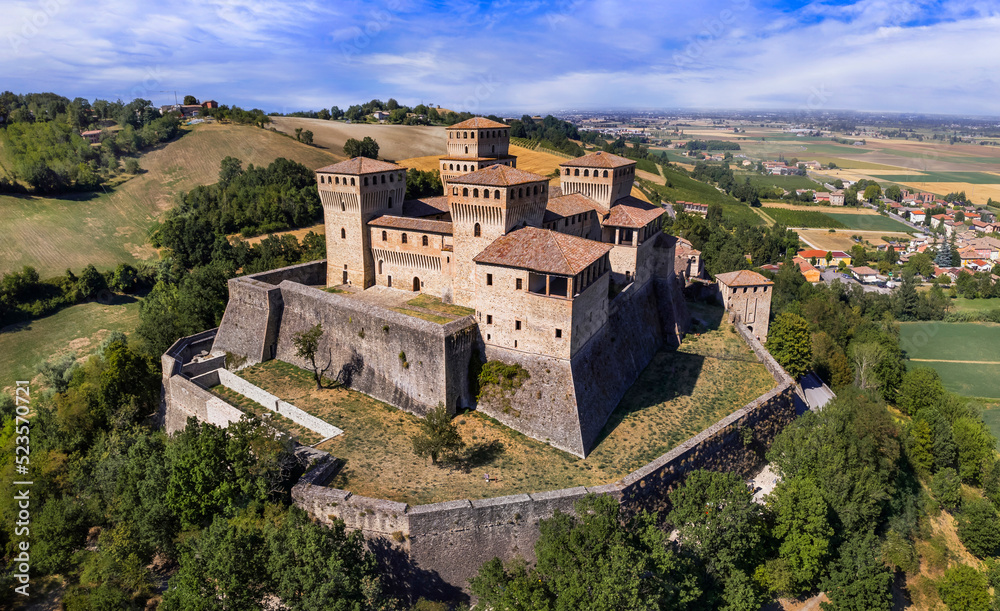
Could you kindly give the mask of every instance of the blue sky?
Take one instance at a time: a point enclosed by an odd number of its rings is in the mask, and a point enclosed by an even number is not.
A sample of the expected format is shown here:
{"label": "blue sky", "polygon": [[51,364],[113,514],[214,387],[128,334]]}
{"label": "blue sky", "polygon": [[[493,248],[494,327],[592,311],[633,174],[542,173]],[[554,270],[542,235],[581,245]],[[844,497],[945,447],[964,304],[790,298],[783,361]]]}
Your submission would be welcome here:
{"label": "blue sky", "polygon": [[280,111],[319,108],[394,97],[404,104],[424,103],[481,113],[553,112],[566,109],[655,108],[841,109],[1000,115],[1000,2],[960,1],[953,2],[868,0],[815,2],[720,0],[690,2],[585,0],[472,2],[260,0],[141,1],[6,0],[0,31],[0,88],[17,92],[54,91],[70,97],[149,98],[158,104],[173,102],[173,91],[230,104]]}

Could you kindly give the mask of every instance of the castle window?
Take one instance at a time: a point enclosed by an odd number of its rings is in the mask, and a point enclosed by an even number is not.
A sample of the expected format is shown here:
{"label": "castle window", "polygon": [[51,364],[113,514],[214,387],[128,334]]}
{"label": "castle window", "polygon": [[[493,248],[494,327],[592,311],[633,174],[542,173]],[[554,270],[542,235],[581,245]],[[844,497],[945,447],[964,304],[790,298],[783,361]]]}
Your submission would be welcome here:
{"label": "castle window", "polygon": [[605,170],[603,172],[603,177],[607,178],[608,176],[608,172],[609,171]]}
{"label": "castle window", "polygon": [[469,153],[469,149],[467,145],[465,147],[465,151],[463,151],[467,154]]}
{"label": "castle window", "polygon": [[488,342],[491,338],[490,334],[487,334],[487,340]]}
{"label": "castle window", "polygon": [[389,177],[389,181],[390,183],[394,182],[394,175],[390,174]]}
{"label": "castle window", "polygon": [[469,193],[469,191],[467,187],[463,187],[462,192],[462,196],[464,197],[468,197]]}
{"label": "castle window", "polygon": [[344,202],[342,200],[341,205],[341,207],[342,211],[346,211],[346,206]]}
{"label": "castle window", "polygon": [[387,232],[383,230],[382,233],[382,241],[387,241]]}
{"label": "castle window", "polygon": [[383,272],[383,261],[381,260],[379,260],[378,265],[378,273],[380,276]]}
{"label": "castle window", "polygon": [[568,168],[566,168],[564,174],[566,175],[570,175],[570,169]]}
{"label": "castle window", "polygon": [[350,180],[350,184],[351,186],[355,186],[355,179],[353,176]]}
{"label": "castle window", "polygon": [[467,132],[463,132],[463,139],[467,139],[468,138],[468,134]]}
{"label": "castle window", "polygon": [[488,273],[486,276],[486,283],[488,286],[492,286],[493,282],[493,275]]}
{"label": "castle window", "polygon": [[453,187],[453,195],[458,195],[458,189],[457,187]]}
{"label": "castle window", "polygon": [[388,207],[391,208],[392,208],[393,204],[392,196],[389,196],[388,199]]}
{"label": "castle window", "polygon": [[386,176],[383,174],[381,177],[381,183],[384,184],[386,183]]}
{"label": "castle window", "polygon": [[557,328],[556,330],[555,328],[555,337],[557,338],[561,338],[562,336],[562,330]]}
{"label": "castle window", "polygon": [[449,164],[449,170],[454,170],[454,164]]}
{"label": "castle window", "polygon": [[343,228],[341,228],[341,237],[342,239],[346,239],[346,230]]}
{"label": "castle window", "polygon": [[589,175],[589,171],[588,169],[584,169],[583,175],[584,177],[588,177]]}
{"label": "castle window", "polygon": [[494,193],[494,199],[500,200],[500,191],[498,190],[497,189]]}
{"label": "castle window", "polygon": [[580,171],[578,168],[574,170],[574,176],[578,176],[580,175]]}
{"label": "castle window", "polygon": [[522,325],[520,320],[515,320],[515,330],[521,330],[521,327]]}
{"label": "castle window", "polygon": [[337,177],[335,177],[335,183],[338,184],[340,183],[340,179],[339,176]]}
{"label": "castle window", "polygon": [[481,227],[479,223],[474,224],[474,237],[480,237],[481,235]]}
{"label": "castle window", "polygon": [[522,197],[523,195],[523,188],[518,188],[518,197]]}
{"label": "castle window", "polygon": [[474,198],[478,198],[479,196],[479,190],[477,189],[473,189],[473,196]]}
{"label": "castle window", "polygon": [[424,235],[426,236],[422,236],[422,246],[428,246],[428,236]]}
{"label": "castle window", "polygon": [[538,185],[535,185],[533,189],[533,193],[537,195],[539,191],[539,189]]}
{"label": "castle window", "polygon": [[492,316],[491,314],[487,314],[487,324],[492,324]]}
{"label": "castle window", "polygon": [[322,175],[320,175],[320,182],[321,184],[325,183],[325,177]]}
{"label": "castle window", "polygon": [[522,280],[521,278],[517,278],[515,284],[516,291],[517,290],[522,290]]}
{"label": "castle window", "polygon": [[495,145],[491,145],[491,152],[494,152],[495,154]]}
{"label": "castle window", "polygon": [[403,233],[401,238],[401,242],[404,244],[408,243],[407,242],[407,234],[405,233]]}
{"label": "castle window", "polygon": [[516,339],[514,342],[514,346],[516,349],[518,345],[518,341]]}
{"label": "castle window", "polygon": [[368,177],[365,177],[363,181],[363,185],[368,187],[369,181]]}
{"label": "castle window", "polygon": [[[469,170],[468,165],[463,165],[462,167],[462,171],[467,171]],[[467,150],[466,148],[466,152],[468,152]]]}

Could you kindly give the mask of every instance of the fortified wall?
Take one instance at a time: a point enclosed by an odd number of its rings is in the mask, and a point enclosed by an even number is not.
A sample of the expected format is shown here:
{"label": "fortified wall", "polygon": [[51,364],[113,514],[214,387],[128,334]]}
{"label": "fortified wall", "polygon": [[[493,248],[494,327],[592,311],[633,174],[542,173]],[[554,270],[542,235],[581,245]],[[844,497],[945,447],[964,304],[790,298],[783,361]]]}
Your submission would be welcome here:
{"label": "fortified wall", "polygon": [[534,561],[534,546],[539,536],[539,521],[551,517],[556,510],[572,514],[574,503],[589,493],[610,495],[620,500],[625,512],[652,511],[662,520],[670,508],[668,496],[692,470],[705,469],[732,472],[749,477],[762,465],[764,454],[778,434],[797,416],[796,399],[802,391],[743,324],[736,323],[736,329],[774,378],[778,386],[648,464],[613,483],[592,487],[581,487],[477,500],[457,500],[418,506],[354,495],[348,491],[322,486],[338,468],[334,457],[322,457],[292,490],[293,501],[319,521],[329,524],[335,519],[343,520],[348,528],[361,530],[374,547],[393,557],[406,559],[405,575],[419,575],[420,579],[409,579],[406,585],[417,595],[460,595],[481,565],[496,556],[506,561],[519,556]]}

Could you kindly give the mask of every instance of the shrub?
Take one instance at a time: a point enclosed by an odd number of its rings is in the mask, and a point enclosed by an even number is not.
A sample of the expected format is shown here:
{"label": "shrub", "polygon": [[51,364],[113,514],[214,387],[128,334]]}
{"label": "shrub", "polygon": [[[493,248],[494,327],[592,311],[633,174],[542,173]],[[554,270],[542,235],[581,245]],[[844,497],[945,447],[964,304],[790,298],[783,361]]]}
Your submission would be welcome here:
{"label": "shrub", "polygon": [[988,590],[986,577],[974,568],[967,565],[958,565],[948,569],[938,584],[938,590],[942,600],[951,611],[988,611],[990,607],[990,598]]}
{"label": "shrub", "polygon": [[958,536],[969,552],[980,558],[995,555],[1000,547],[1000,517],[990,501],[982,498],[973,498],[963,503],[962,510],[958,517]]}
{"label": "shrub", "polygon": [[932,492],[936,500],[940,502],[945,509],[952,511],[958,507],[961,500],[961,481],[956,471],[951,468],[945,468],[934,475],[931,484]]}

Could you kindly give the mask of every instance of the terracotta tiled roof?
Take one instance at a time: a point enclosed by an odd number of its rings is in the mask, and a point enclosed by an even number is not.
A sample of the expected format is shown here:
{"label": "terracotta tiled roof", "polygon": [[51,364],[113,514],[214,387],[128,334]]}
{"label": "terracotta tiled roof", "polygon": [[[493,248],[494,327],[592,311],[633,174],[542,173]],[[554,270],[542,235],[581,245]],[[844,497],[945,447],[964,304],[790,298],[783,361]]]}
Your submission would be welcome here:
{"label": "terracotta tiled roof", "polygon": [[484,117],[475,117],[447,127],[446,129],[478,129],[509,128],[509,125],[491,120]]}
{"label": "terracotta tiled roof", "polygon": [[866,276],[873,275],[878,275],[876,270],[866,266],[858,266],[851,269],[855,274],[860,275]]}
{"label": "terracotta tiled roof", "polygon": [[423,232],[452,235],[452,222],[424,219],[384,215],[373,219],[368,223],[373,226],[400,229],[404,229]]}
{"label": "terracotta tiled roof", "polygon": [[691,255],[692,254],[701,254],[701,251],[694,248],[691,242],[683,238],[677,238],[676,247],[676,253],[679,254]]}
{"label": "terracotta tiled roof", "polygon": [[748,270],[740,270],[736,271],[723,273],[715,275],[716,280],[730,287],[737,286],[749,286],[772,285],[773,283],[761,274]]}
{"label": "terracotta tiled roof", "polygon": [[601,210],[600,206],[595,202],[589,198],[579,193],[566,194],[558,197],[550,197],[547,204],[546,212],[561,218],[595,210]]}
{"label": "terracotta tiled roof", "polygon": [[631,196],[626,196],[616,201],[611,208],[608,218],[604,220],[602,224],[608,226],[635,228],[643,227],[666,212],[664,208]]}
{"label": "terracotta tiled roof", "polygon": [[315,172],[328,173],[350,174],[356,175],[398,170],[406,171],[404,167],[395,164],[373,159],[362,157],[355,157],[355,158],[320,168]]}
{"label": "terracotta tiled roof", "polygon": [[493,165],[483,169],[450,179],[448,183],[453,184],[487,186],[508,186],[536,182],[548,182],[547,177],[502,165]]}
{"label": "terracotta tiled roof", "polygon": [[526,269],[538,272],[571,276],[579,273],[612,249],[612,245],[534,227],[525,227],[500,237],[473,259],[476,263],[496,265]]}
{"label": "terracotta tiled roof", "polygon": [[433,216],[445,213],[450,213],[450,208],[447,201],[447,196],[439,196],[425,197],[404,201],[402,210],[403,216],[410,217],[420,217]]}
{"label": "terracotta tiled roof", "polygon": [[613,154],[600,151],[562,162],[560,167],[586,167],[615,168],[630,165],[636,165],[635,161]]}

